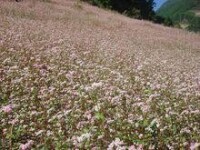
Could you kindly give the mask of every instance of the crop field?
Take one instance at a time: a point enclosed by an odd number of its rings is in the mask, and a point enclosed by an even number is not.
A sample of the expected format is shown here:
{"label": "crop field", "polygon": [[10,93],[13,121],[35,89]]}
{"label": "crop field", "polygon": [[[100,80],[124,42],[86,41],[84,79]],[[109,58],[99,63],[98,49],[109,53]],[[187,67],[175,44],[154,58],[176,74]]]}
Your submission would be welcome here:
{"label": "crop field", "polygon": [[114,150],[174,150],[194,150],[199,148],[200,144],[200,35],[182,30],[156,25],[150,22],[128,18],[115,12],[94,7],[77,0],[24,0],[18,3],[11,0],[0,0],[0,150],[65,150],[69,149]]}

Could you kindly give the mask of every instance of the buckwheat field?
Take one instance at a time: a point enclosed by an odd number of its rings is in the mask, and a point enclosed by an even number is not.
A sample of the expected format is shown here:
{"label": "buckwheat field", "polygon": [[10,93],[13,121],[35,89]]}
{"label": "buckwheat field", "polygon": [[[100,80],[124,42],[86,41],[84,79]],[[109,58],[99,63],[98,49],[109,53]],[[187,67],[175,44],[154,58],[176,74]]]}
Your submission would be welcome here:
{"label": "buckwheat field", "polygon": [[150,22],[128,18],[115,12],[98,8],[76,0],[24,0],[18,3],[14,1],[0,0],[0,140],[0,149],[19,150],[65,150],[69,149],[116,150],[142,150],[157,149],[164,150],[189,149],[194,150],[199,148],[200,144],[200,35],[198,34],[154,24]]}

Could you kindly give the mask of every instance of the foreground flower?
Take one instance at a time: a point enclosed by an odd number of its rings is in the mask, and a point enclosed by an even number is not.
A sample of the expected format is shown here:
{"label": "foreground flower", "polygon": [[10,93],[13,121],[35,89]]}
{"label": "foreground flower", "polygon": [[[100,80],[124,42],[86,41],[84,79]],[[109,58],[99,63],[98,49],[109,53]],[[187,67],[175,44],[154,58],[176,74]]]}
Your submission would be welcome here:
{"label": "foreground flower", "polygon": [[141,145],[140,144],[137,148],[135,145],[133,145],[129,147],[128,150],[143,150],[143,146]]}
{"label": "foreground flower", "polygon": [[94,89],[101,87],[102,87],[103,83],[101,82],[95,83],[97,82],[94,83],[90,86]]}
{"label": "foreground flower", "polygon": [[80,143],[85,140],[90,138],[91,136],[91,134],[90,133],[86,133],[84,134],[83,134],[79,137],[77,137],[78,142]]}
{"label": "foreground flower", "polygon": [[14,119],[8,122],[13,125],[15,124],[20,120],[16,119]]}
{"label": "foreground flower", "polygon": [[3,109],[3,112],[7,113],[11,113],[12,111],[12,106],[10,105],[6,105],[8,106],[3,106],[2,111]]}
{"label": "foreground flower", "polygon": [[107,149],[107,150],[111,150],[116,149],[125,150],[126,148],[122,145],[124,145],[123,141],[122,141],[118,138],[115,139],[115,140],[110,143]]}
{"label": "foreground flower", "polygon": [[190,146],[190,150],[198,150],[196,149],[200,148],[200,143],[191,143]]}
{"label": "foreground flower", "polygon": [[33,144],[33,142],[34,141],[30,140],[25,144],[21,144],[20,147],[21,150],[27,150],[31,148]]}

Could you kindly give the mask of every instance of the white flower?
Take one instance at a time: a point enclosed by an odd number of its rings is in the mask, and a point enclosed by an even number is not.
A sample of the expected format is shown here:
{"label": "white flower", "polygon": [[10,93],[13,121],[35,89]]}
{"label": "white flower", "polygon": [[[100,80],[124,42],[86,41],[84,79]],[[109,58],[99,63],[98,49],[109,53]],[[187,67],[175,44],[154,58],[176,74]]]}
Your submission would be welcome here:
{"label": "white flower", "polygon": [[80,135],[82,136],[77,137],[77,141],[80,143],[85,140],[90,138],[91,136],[91,134],[90,133],[86,133],[84,134]]}
{"label": "white flower", "polygon": [[115,149],[120,150],[124,150],[127,149],[123,146],[121,145],[125,144],[121,141],[119,140],[121,139],[117,138],[115,140],[110,143],[107,149],[107,150],[111,150]]}
{"label": "white flower", "polygon": [[98,105],[95,105],[94,109],[95,111],[99,111],[101,108],[100,104],[96,104]]}
{"label": "white flower", "polygon": [[146,129],[147,130],[151,132],[154,132],[152,128],[155,124],[156,127],[160,127],[159,126],[158,118],[157,120],[156,118],[152,120],[150,124]]}
{"label": "white flower", "polygon": [[41,130],[35,133],[36,137],[37,136],[43,133],[44,131],[45,130]]}
{"label": "white flower", "polygon": [[101,87],[102,87],[103,83],[101,82],[95,83],[97,82],[94,83],[90,86],[94,89]]}

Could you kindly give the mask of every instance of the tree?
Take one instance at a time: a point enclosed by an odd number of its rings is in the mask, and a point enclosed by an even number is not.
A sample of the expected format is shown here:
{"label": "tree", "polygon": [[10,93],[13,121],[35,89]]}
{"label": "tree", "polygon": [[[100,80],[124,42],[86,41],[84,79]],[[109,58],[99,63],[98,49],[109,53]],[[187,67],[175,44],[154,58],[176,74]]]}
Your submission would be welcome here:
{"label": "tree", "polygon": [[88,1],[95,5],[102,7],[111,8],[111,9],[127,15],[131,17],[137,18],[140,19],[152,20],[152,19],[155,14],[153,10],[154,4],[154,0],[85,0],[83,1]]}

